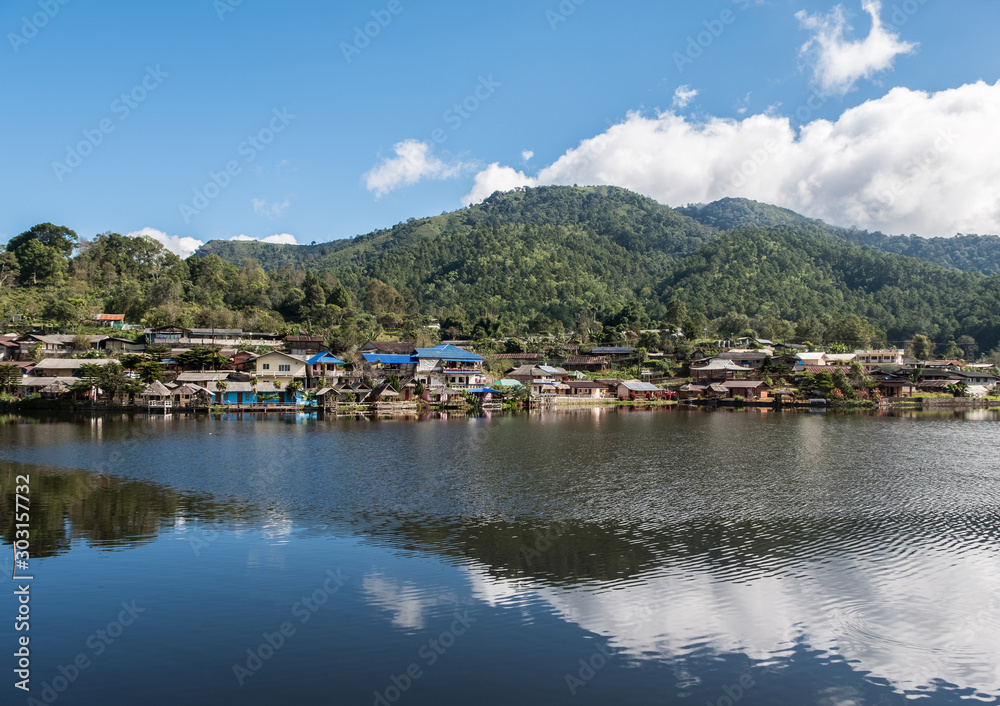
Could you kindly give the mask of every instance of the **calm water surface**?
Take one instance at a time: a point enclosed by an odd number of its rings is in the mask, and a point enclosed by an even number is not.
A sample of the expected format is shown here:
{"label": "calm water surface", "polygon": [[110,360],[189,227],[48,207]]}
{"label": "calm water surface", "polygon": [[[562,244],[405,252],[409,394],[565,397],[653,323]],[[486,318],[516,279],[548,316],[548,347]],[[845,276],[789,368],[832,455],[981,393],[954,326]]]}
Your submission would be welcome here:
{"label": "calm water surface", "polygon": [[[32,693],[43,704],[118,704],[805,704],[1000,703],[1000,468],[996,453],[1000,417],[990,412],[886,416],[583,410],[528,416],[378,421],[309,418],[1,419],[0,480],[5,545],[13,543],[14,476],[30,474],[32,505]],[[1,703],[29,703],[12,678],[15,634],[5,616],[0,653],[6,655]],[[4,589],[0,610],[16,615],[13,591]]]}

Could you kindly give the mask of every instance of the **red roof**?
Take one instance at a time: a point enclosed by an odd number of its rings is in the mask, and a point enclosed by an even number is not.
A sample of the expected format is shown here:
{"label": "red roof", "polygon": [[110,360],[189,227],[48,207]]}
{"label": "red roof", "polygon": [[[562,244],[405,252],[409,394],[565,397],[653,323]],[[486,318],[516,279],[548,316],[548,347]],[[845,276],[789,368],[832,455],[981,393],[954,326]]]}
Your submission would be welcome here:
{"label": "red roof", "polygon": [[125,314],[99,314],[95,316],[95,320],[100,321],[121,321],[123,322],[125,318]]}

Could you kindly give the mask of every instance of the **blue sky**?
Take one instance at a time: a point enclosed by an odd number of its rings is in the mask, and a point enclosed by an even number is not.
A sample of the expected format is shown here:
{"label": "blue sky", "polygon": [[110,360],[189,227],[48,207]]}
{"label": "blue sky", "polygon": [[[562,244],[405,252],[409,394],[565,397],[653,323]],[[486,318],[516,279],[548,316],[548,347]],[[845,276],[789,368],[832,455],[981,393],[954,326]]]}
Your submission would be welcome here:
{"label": "blue sky", "polygon": [[673,206],[731,196],[759,198],[845,225],[930,235],[1000,231],[1000,201],[995,194],[1000,158],[995,126],[1000,124],[1000,58],[993,35],[1000,24],[1000,4],[993,0],[907,1],[719,0],[700,3],[584,0],[488,3],[389,1],[331,3],[189,0],[159,3],[10,0],[0,10],[0,84],[8,103],[2,115],[0,242],[42,221],[68,225],[87,238],[107,230],[129,233],[147,229],[178,250],[197,241],[241,236],[307,243],[360,234],[407,219],[459,208],[497,189],[540,183],[616,183]]}

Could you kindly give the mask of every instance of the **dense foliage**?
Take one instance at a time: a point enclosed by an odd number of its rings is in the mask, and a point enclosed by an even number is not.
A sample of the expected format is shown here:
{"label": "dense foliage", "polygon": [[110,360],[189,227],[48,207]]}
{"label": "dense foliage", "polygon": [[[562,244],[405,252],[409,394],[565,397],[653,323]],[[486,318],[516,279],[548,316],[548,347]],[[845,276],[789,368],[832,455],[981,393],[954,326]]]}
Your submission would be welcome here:
{"label": "dense foliage", "polygon": [[[25,317],[13,323],[28,328],[43,324],[75,331],[96,312],[123,313],[129,322],[289,332],[307,329],[322,334],[339,351],[388,329],[413,340],[432,316],[440,320],[446,336],[496,337],[505,334],[575,331],[580,339],[616,343],[628,339],[628,330],[681,328],[689,338],[751,334],[774,339],[857,345],[908,342],[921,333],[942,352],[952,340],[960,350],[988,350],[1000,343],[1000,277],[982,274],[1000,269],[998,237],[916,240],[838,229],[779,208],[737,198],[675,211],[627,190],[609,187],[544,187],[494,195],[481,204],[435,217],[416,219],[357,238],[311,246],[276,245],[253,242],[212,242],[184,262],[149,238],[128,238],[110,232],[82,241],[70,229],[45,223],[15,237],[0,258],[0,307],[5,317]],[[637,344],[651,349],[665,343],[662,337],[647,334]],[[923,260],[887,251],[921,253]]]}

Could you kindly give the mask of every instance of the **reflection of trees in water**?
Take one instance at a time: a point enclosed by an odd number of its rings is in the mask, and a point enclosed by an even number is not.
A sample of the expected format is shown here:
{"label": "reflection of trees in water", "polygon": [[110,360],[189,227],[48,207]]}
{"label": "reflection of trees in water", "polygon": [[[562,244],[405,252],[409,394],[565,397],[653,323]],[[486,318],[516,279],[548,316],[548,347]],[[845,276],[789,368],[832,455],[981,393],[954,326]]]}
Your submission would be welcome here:
{"label": "reflection of trees in water", "polygon": [[[69,472],[19,464],[4,463],[0,468],[0,500],[5,508],[14,508],[16,475],[30,475],[31,557],[52,556],[69,550],[71,539],[84,539],[107,549],[153,539],[162,527],[172,526],[181,518],[209,521],[225,518],[235,518],[242,514],[234,506],[220,504],[205,497],[177,493],[161,486],[80,471]],[[15,514],[4,512],[0,524],[5,543],[10,544],[15,539]]]}

